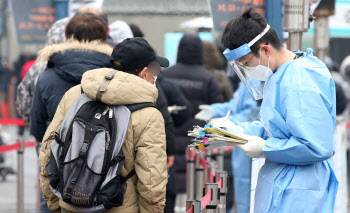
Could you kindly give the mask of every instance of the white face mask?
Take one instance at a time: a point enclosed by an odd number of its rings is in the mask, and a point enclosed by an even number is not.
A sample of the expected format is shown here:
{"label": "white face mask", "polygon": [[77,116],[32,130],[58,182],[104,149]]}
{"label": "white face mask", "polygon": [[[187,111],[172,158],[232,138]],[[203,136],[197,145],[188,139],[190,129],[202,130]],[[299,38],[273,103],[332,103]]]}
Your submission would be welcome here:
{"label": "white face mask", "polygon": [[259,65],[254,67],[249,67],[247,66],[243,67],[245,74],[250,78],[262,81],[266,81],[273,73],[271,69],[269,67],[269,57],[268,60],[268,67],[264,66],[260,64],[261,56],[261,47],[260,49],[260,54],[259,61]]}
{"label": "white face mask", "polygon": [[154,79],[154,83],[153,83],[156,88],[156,84],[157,76],[156,77],[152,76]]}

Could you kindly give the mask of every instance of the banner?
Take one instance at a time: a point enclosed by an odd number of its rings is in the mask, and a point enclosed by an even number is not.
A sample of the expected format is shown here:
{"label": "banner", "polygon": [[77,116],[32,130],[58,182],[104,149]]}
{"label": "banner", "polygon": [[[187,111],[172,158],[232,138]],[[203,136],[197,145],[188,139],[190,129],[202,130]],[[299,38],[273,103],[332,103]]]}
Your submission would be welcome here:
{"label": "banner", "polygon": [[103,0],[71,0],[69,1],[68,10],[68,16],[71,17],[75,15],[76,11],[83,7],[87,6],[91,6],[95,7],[102,8],[103,2]]}
{"label": "banner", "polygon": [[10,10],[14,18],[17,37],[20,44],[44,43],[46,39],[46,34],[48,30],[51,26],[55,20],[55,11],[52,0],[13,0],[9,1],[10,5]]}

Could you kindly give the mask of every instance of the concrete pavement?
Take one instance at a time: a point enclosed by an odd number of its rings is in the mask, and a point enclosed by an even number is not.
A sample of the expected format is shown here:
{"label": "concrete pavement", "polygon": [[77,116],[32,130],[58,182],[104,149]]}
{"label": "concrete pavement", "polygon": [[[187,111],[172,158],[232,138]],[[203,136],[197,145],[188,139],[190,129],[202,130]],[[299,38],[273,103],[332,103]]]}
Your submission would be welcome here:
{"label": "concrete pavement", "polygon": [[[38,166],[38,159],[34,148],[27,148],[24,152],[24,205],[25,213],[32,213],[37,212],[36,209],[38,180],[38,174],[37,170]],[[8,175],[6,182],[0,182],[0,213],[17,213],[17,179],[16,175]],[[17,127],[9,126],[3,126],[0,134],[3,136],[5,143],[10,144],[16,142],[17,132]],[[5,157],[5,165],[12,168],[17,172],[17,152],[15,151],[4,153]],[[28,136],[28,129],[25,133],[27,140],[33,141],[33,138]]]}

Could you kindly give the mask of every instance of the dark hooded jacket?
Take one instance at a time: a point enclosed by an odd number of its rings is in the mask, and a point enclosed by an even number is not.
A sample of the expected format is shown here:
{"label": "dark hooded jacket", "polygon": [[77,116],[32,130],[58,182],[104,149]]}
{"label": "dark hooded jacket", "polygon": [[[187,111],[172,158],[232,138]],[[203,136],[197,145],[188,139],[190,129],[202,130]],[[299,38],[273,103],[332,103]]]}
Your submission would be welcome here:
{"label": "dark hooded jacket", "polygon": [[191,139],[187,135],[187,131],[193,129],[194,125],[204,126],[205,122],[194,119],[194,115],[199,112],[198,106],[204,104],[209,104],[225,102],[221,93],[217,82],[216,81],[215,76],[203,67],[203,46],[197,34],[190,33],[184,35],[180,41],[178,49],[177,64],[164,70],[164,76],[166,77],[178,86],[191,104],[189,117],[184,124],[176,128],[176,150],[174,167],[175,165],[175,183],[177,187],[177,193],[184,193],[186,190],[186,178],[186,171],[185,148],[191,143]]}
{"label": "dark hooded jacket", "polygon": [[166,97],[168,105],[171,106],[183,106],[187,107],[186,109],[175,111],[171,113],[171,116],[175,127],[178,127],[185,123],[188,118],[190,114],[190,109],[189,109],[191,105],[187,99],[185,97],[179,87],[172,82],[172,81],[165,77],[164,76],[162,71],[157,77],[157,86],[159,89],[158,85],[160,85]]}
{"label": "dark hooded jacket", "polygon": [[158,97],[156,103],[156,105],[158,109],[161,113],[163,117],[164,121],[166,137],[166,150],[167,156],[169,156],[174,155],[175,151],[175,135],[174,124],[171,116],[169,113],[168,108],[168,104],[167,99],[161,87],[157,85],[158,93]]}
{"label": "dark hooded jacket", "polygon": [[80,84],[83,73],[89,70],[106,67],[111,67],[110,62],[110,56],[113,49],[108,45],[104,43],[96,41],[85,43],[70,40],[64,43],[47,46],[42,50],[40,52],[37,61],[48,61],[46,70],[39,76],[34,92],[31,109],[30,120],[30,131],[37,141],[42,141],[46,129],[52,120],[58,105],[66,91],[67,91],[72,87]]}

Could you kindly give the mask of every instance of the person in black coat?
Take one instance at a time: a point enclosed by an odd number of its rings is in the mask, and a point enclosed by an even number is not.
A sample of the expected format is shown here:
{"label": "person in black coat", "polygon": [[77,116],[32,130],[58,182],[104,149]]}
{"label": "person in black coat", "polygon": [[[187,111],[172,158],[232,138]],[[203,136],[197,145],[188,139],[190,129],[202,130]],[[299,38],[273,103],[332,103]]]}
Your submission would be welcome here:
{"label": "person in black coat", "polygon": [[48,126],[51,122],[60,101],[63,96],[70,88],[80,84],[82,76],[86,71],[98,68],[111,67],[110,56],[113,50],[109,45],[105,43],[108,33],[108,26],[102,18],[90,13],[76,14],[69,22],[66,27],[66,38],[70,38],[64,43],[47,46],[42,49],[39,54],[38,61],[49,61],[46,69],[39,77],[35,89],[31,108],[30,123],[30,133],[35,137],[37,141],[41,141]]}
{"label": "person in black coat", "polygon": [[224,102],[224,99],[220,91],[214,75],[203,67],[203,46],[200,39],[197,34],[189,33],[183,36],[179,43],[177,59],[177,64],[164,70],[163,75],[180,88],[181,91],[190,103],[189,114],[188,119],[181,125],[176,128],[176,150],[174,168],[175,166],[175,177],[176,193],[186,193],[186,171],[185,148],[191,143],[191,139],[187,135],[188,130],[192,130],[194,125],[204,126],[205,122],[194,119],[194,115],[199,112],[198,106],[204,104],[211,104]]}
{"label": "person in black coat", "polygon": [[178,86],[176,85],[170,80],[164,76],[162,71],[157,77],[157,86],[160,85],[166,97],[169,106],[175,106],[186,107],[186,108],[181,110],[177,110],[170,112],[175,127],[179,127],[180,126],[187,121],[188,118],[190,114],[191,105]]}
{"label": "person in black coat", "polygon": [[[165,128],[166,136],[166,151],[168,158],[168,168],[172,167],[174,159],[175,147],[175,137],[174,133],[175,133],[173,121],[171,116],[168,110],[168,103],[165,95],[161,87],[157,84],[158,92],[158,97],[156,103],[156,105],[158,109],[161,113],[164,119]],[[169,159],[169,157],[171,158],[173,159]]]}
{"label": "person in black coat", "polygon": [[169,212],[173,212],[170,210],[174,209],[175,203],[175,195],[173,188],[174,178],[173,174],[174,170],[173,166],[175,157],[174,158],[175,150],[175,133],[174,124],[171,116],[168,110],[168,104],[166,96],[163,91],[162,88],[159,83],[157,77],[157,81],[156,86],[158,89],[158,97],[156,103],[156,105],[158,109],[161,113],[164,119],[165,130],[166,136],[166,147],[168,175],[168,181],[166,189],[166,200],[164,212],[166,213]]}

